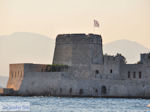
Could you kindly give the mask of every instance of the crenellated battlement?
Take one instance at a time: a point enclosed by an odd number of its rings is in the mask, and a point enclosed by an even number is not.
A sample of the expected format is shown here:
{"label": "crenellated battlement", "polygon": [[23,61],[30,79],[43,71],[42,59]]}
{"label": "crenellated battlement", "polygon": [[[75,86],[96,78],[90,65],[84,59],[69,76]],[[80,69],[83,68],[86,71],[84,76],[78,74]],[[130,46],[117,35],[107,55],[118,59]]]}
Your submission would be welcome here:
{"label": "crenellated battlement", "polygon": [[91,34],[85,35],[87,34],[61,34],[57,36],[56,40],[56,44],[85,44],[83,43],[88,44],[86,43],[93,44],[102,44],[102,39],[100,35]]}

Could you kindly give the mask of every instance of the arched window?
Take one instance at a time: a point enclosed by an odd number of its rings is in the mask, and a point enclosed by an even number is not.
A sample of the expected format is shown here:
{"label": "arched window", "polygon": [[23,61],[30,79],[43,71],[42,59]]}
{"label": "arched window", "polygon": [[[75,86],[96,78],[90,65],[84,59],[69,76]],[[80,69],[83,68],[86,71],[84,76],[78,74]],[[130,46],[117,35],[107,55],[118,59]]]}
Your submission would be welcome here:
{"label": "arched window", "polygon": [[82,95],[83,93],[83,89],[80,89],[79,94]]}
{"label": "arched window", "polygon": [[95,89],[95,92],[98,93],[98,91],[99,90]]}
{"label": "arched window", "polygon": [[101,89],[101,94],[103,95],[107,94],[107,90],[105,86],[102,86]]}

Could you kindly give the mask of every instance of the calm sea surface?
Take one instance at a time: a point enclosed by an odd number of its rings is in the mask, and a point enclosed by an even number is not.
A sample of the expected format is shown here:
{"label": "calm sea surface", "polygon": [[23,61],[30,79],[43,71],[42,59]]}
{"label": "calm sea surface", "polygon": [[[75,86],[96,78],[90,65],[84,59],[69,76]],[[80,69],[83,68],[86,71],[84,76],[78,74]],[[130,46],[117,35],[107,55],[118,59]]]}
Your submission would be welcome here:
{"label": "calm sea surface", "polygon": [[50,97],[14,97],[0,96],[0,102],[4,102],[8,101],[12,102],[30,102],[31,108],[31,112],[150,112],[150,108],[147,107],[148,104],[150,104],[150,100],[142,99],[130,99],[112,98],[68,98]]}

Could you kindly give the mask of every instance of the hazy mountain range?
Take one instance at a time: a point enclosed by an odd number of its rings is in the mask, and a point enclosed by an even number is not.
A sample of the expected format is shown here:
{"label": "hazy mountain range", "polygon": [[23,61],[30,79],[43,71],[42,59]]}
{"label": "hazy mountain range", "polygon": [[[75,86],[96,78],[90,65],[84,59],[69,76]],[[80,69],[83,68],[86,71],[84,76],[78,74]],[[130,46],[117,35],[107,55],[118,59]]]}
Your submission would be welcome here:
{"label": "hazy mountain range", "polygon": [[23,32],[19,32],[15,33],[11,34],[13,35],[4,36],[0,36],[0,75],[7,75],[8,73],[8,68],[10,63],[43,63],[48,64],[46,63],[51,63],[54,50],[55,40],[50,38],[43,35],[31,33]]}
{"label": "hazy mountain range", "polygon": [[[9,68],[9,64],[12,63],[38,63],[49,64],[52,62],[54,49],[55,44],[55,40],[49,37],[42,35],[33,33],[23,32],[17,32],[10,35],[0,36],[0,75],[7,76],[8,76]],[[129,63],[134,63],[138,61],[140,57],[140,53],[145,52],[149,52],[150,50],[150,49],[146,48],[138,43],[136,42],[131,41],[127,40],[120,40],[116,41],[103,45],[104,55],[105,53],[109,54],[114,55],[117,53],[120,53],[124,55]],[[0,77],[0,87],[3,82],[3,86],[4,85],[3,81],[5,82],[7,82],[3,80],[6,79],[7,81],[7,77],[3,78]]]}

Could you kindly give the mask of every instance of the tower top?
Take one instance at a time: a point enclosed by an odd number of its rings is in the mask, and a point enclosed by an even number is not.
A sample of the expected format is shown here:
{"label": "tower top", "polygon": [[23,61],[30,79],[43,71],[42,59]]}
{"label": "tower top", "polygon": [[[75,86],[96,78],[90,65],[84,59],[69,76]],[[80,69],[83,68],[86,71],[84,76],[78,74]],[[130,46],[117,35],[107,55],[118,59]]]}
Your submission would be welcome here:
{"label": "tower top", "polygon": [[59,34],[56,39],[56,44],[67,43],[79,43],[77,44],[82,43],[93,43],[102,44],[102,39],[101,35],[93,34],[87,34],[89,35],[84,34],[80,33],[82,34],[78,33],[80,34]]}

